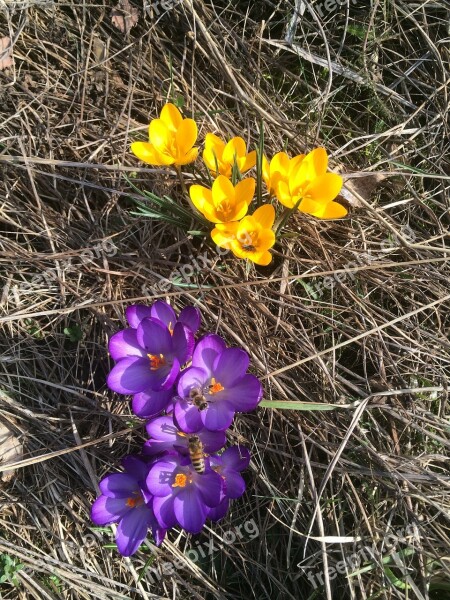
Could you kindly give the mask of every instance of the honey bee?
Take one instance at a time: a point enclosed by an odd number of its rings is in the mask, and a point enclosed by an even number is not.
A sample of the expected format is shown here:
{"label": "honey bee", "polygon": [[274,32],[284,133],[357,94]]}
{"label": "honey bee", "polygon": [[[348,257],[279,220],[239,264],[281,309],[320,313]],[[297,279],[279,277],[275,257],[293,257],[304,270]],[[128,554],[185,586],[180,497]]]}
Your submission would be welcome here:
{"label": "honey bee", "polygon": [[193,435],[189,437],[188,449],[191,462],[194,469],[197,473],[201,474],[205,472],[205,463],[204,456],[203,445],[200,439],[197,435]]}
{"label": "honey bee", "polygon": [[249,244],[247,245],[242,245],[242,249],[245,251],[253,252],[257,250],[256,249],[254,245]]}
{"label": "honey bee", "polygon": [[199,411],[206,409],[208,405],[207,401],[205,397],[202,393],[200,389],[196,388],[192,388],[189,393],[189,397],[192,401],[194,405],[198,408]]}

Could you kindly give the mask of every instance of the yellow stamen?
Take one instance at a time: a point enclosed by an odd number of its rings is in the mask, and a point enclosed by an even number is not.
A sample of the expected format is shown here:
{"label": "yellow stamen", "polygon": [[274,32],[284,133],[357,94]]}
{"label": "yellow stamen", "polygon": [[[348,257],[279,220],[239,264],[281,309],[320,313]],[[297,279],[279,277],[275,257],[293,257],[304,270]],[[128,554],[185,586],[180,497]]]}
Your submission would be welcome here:
{"label": "yellow stamen", "polygon": [[225,389],[224,388],[219,382],[216,382],[215,378],[211,378],[211,383],[209,387],[209,394],[215,394]]}
{"label": "yellow stamen", "polygon": [[156,370],[165,365],[166,363],[164,356],[162,354],[158,355],[147,354],[148,357],[150,361],[150,366],[151,370]]}

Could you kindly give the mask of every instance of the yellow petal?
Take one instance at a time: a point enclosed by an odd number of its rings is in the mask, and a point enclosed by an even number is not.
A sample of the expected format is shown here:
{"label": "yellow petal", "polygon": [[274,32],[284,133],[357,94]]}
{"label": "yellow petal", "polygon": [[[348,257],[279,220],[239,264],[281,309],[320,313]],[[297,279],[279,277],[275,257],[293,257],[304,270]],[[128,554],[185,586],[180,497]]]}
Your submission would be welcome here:
{"label": "yellow petal", "polygon": [[256,151],[252,151],[248,153],[246,157],[241,159],[239,162],[239,168],[241,173],[243,173],[252,168],[256,165],[256,160],[257,158]]}
{"label": "yellow petal", "polygon": [[234,221],[238,221],[242,219],[247,214],[248,210],[248,204],[244,202],[238,202],[236,205],[232,220]]}
{"label": "yellow petal", "polygon": [[313,180],[305,189],[304,194],[305,198],[309,198],[314,201],[319,202],[322,204],[327,204],[332,200],[334,200],[341,190],[343,183],[342,177],[334,173],[327,173]]}
{"label": "yellow petal", "polygon": [[160,120],[162,120],[171,132],[176,132],[182,121],[182,117],[180,112],[176,106],[171,103],[167,103],[163,108],[160,115]]}
{"label": "yellow petal", "polygon": [[211,231],[211,236],[215,244],[220,247],[229,249],[231,242],[235,237],[238,224],[239,223],[235,222],[233,223],[229,223],[225,225],[218,225]]}
{"label": "yellow petal", "polygon": [[253,198],[255,191],[256,183],[255,179],[250,177],[242,180],[236,186],[234,191],[236,200],[238,202],[242,201],[248,206],[251,202]]}
{"label": "yellow petal", "polygon": [[203,186],[195,184],[191,186],[189,190],[189,194],[193,204],[199,211],[203,213],[203,209],[205,204],[212,204],[212,195],[211,190]]}
{"label": "yellow petal", "polygon": [[223,162],[233,165],[235,160],[246,155],[246,145],[244,140],[240,137],[234,137],[227,143],[223,151],[222,158]]}
{"label": "yellow petal", "polygon": [[275,233],[270,229],[265,229],[260,231],[258,236],[258,240],[257,247],[258,251],[263,251],[267,250],[272,247],[275,243],[276,238],[275,237]]}
{"label": "yellow petal", "polygon": [[212,187],[212,195],[214,206],[218,206],[224,199],[227,199],[234,203],[235,198],[235,192],[234,187],[229,179],[223,175],[219,175],[215,180]]}
{"label": "yellow petal", "polygon": [[277,182],[275,189],[275,194],[280,203],[289,208],[293,208],[294,205],[289,188],[289,186],[287,182],[283,180]]}
{"label": "yellow petal", "polygon": [[174,161],[173,158],[167,155],[159,153],[152,144],[145,142],[135,142],[131,144],[131,150],[136,157],[140,160],[146,163],[158,166],[167,166],[173,164]]}
{"label": "yellow petal", "polygon": [[336,219],[341,218],[346,216],[348,211],[345,207],[340,204],[336,202],[331,202],[326,205],[321,215],[315,215],[321,219]]}
{"label": "yellow petal", "polygon": [[300,154],[290,160],[288,171],[288,176],[289,178],[293,177],[299,168],[305,157],[305,155],[304,154]]}
{"label": "yellow petal", "polygon": [[273,206],[269,204],[265,204],[256,209],[253,215],[253,217],[259,224],[263,229],[271,229],[273,225],[275,217],[275,210]]}
{"label": "yellow petal", "polygon": [[288,156],[285,152],[280,152],[275,154],[271,161],[270,166],[270,173],[271,179],[275,173],[279,173],[285,179],[288,175],[290,160]]}
{"label": "yellow petal", "polygon": [[209,151],[214,150],[217,156],[221,158],[225,147],[225,143],[216,135],[212,133],[208,133],[205,137],[205,148]]}
{"label": "yellow petal", "polygon": [[198,133],[197,126],[194,120],[190,119],[184,119],[180,124],[176,133],[176,142],[180,157],[185,155],[192,148],[196,141]]}
{"label": "yellow petal", "polygon": [[312,215],[313,216],[317,216],[321,214],[324,210],[326,205],[315,201],[309,198],[305,198],[299,203],[298,210],[303,213]]}
{"label": "yellow petal", "polygon": [[195,161],[197,158],[199,150],[196,146],[190,150],[182,157],[177,160],[174,164],[179,165],[183,165],[188,164]]}
{"label": "yellow petal", "polygon": [[267,266],[272,260],[272,256],[270,252],[266,251],[263,252],[254,254],[253,257],[249,256],[248,258],[254,262],[256,264],[263,266]]}
{"label": "yellow petal", "polygon": [[313,150],[309,153],[310,159],[312,163],[315,174],[316,177],[320,176],[326,173],[328,166],[328,158],[327,153],[325,148],[320,147]]}
{"label": "yellow petal", "polygon": [[262,160],[262,175],[265,183],[268,188],[270,189],[270,166],[268,161],[265,155],[263,155]]}
{"label": "yellow petal", "polygon": [[156,119],[150,123],[149,132],[150,143],[154,145],[157,150],[161,152],[167,152],[171,146],[171,143],[174,138],[173,134],[162,120]]}

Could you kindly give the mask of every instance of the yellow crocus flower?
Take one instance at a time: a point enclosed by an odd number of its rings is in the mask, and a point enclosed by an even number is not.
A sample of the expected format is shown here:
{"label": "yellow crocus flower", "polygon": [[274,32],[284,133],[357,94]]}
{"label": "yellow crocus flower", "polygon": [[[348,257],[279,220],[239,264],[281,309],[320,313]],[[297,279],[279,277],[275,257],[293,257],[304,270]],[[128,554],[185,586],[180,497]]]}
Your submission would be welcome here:
{"label": "yellow crocus flower", "polygon": [[232,168],[235,162],[240,172],[243,173],[256,165],[256,151],[252,151],[247,154],[247,150],[245,142],[241,137],[234,137],[226,143],[215,134],[208,133],[205,138],[205,148],[203,152],[203,159],[207,167],[215,177],[220,174],[230,178],[232,173]]}
{"label": "yellow crocus flower", "polygon": [[255,191],[256,181],[252,178],[243,179],[235,187],[228,178],[220,174],[215,180],[211,189],[205,187],[200,185],[192,185],[189,191],[190,197],[195,207],[210,221],[214,223],[227,223],[240,220],[247,214],[249,204],[252,200]]}

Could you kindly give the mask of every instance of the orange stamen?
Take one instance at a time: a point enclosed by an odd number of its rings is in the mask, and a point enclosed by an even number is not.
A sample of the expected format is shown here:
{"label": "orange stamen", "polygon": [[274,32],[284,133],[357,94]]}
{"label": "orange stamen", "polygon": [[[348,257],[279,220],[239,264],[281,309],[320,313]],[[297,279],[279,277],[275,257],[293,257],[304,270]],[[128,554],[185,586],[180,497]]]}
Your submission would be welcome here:
{"label": "orange stamen", "polygon": [[129,497],[126,501],[126,505],[131,508],[134,508],[142,505],[144,502],[142,495],[137,492],[135,492],[136,496],[134,497]]}
{"label": "orange stamen", "polygon": [[188,482],[188,478],[184,473],[180,473],[175,476],[175,481],[172,485],[172,487],[185,487]]}
{"label": "orange stamen", "polygon": [[166,363],[164,356],[162,354],[158,355],[147,354],[148,357],[150,361],[150,366],[151,370],[156,370],[165,365]]}
{"label": "orange stamen", "polygon": [[211,384],[209,387],[209,394],[215,394],[225,389],[224,388],[219,382],[216,382],[215,378],[212,378],[211,380]]}

